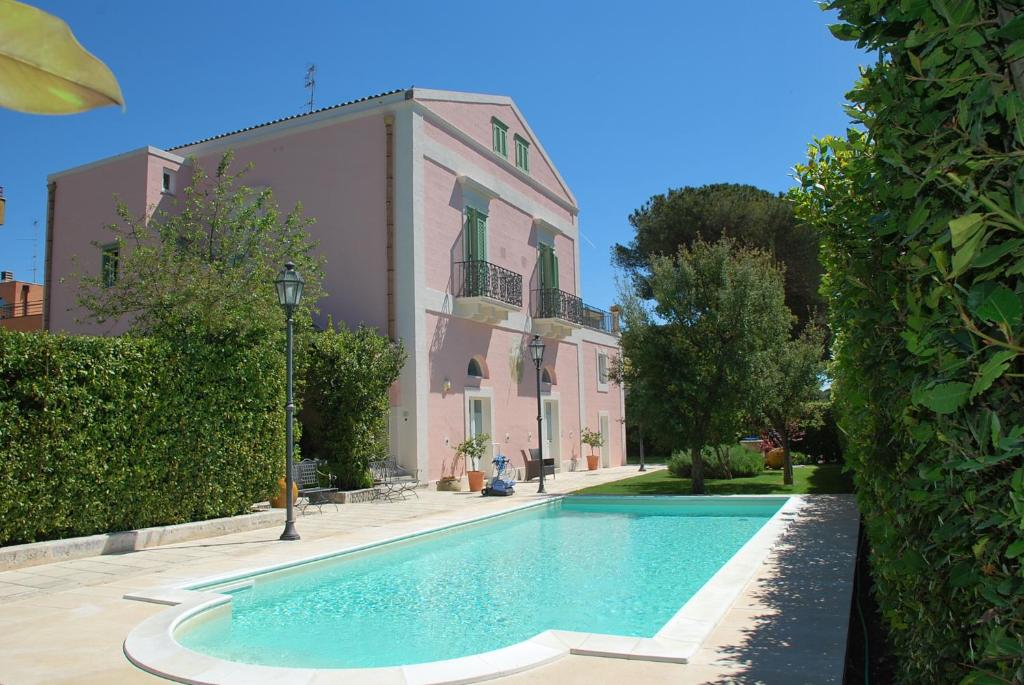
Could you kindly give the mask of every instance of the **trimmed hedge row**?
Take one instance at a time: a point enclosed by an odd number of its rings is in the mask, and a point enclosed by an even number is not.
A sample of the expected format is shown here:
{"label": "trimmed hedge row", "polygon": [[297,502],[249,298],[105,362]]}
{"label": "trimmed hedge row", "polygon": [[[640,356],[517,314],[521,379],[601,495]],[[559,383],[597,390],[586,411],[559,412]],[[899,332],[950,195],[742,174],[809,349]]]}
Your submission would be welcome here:
{"label": "trimmed hedge row", "polygon": [[282,469],[284,361],[276,342],[235,333],[169,341],[128,337],[108,338],[0,332],[0,545],[193,521],[243,513],[273,492]]}

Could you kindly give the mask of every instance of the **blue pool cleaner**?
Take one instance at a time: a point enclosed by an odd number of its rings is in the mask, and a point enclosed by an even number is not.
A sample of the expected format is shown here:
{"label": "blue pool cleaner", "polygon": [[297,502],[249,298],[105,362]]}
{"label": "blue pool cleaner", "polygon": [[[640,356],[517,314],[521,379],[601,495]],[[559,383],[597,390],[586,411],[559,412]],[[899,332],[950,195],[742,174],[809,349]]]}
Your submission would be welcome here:
{"label": "blue pool cleaner", "polygon": [[482,491],[483,496],[508,496],[514,494],[514,487],[516,482],[513,476],[514,472],[510,466],[508,457],[498,453],[492,461],[495,467],[495,475],[489,486]]}

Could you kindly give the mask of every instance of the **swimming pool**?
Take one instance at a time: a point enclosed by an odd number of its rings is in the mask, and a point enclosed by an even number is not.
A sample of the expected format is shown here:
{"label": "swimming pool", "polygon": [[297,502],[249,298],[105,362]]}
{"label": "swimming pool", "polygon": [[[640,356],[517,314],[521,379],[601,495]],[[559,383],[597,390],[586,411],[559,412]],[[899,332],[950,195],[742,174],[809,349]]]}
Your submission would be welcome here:
{"label": "swimming pool", "polygon": [[192,588],[229,595],[230,602],[219,602],[171,626],[174,640],[191,652],[243,664],[311,669],[379,668],[455,659],[509,647],[551,629],[652,639],[676,614],[786,503],[786,497],[705,498],[566,497],[481,521],[325,559],[281,572],[254,576],[235,586],[197,585]]}

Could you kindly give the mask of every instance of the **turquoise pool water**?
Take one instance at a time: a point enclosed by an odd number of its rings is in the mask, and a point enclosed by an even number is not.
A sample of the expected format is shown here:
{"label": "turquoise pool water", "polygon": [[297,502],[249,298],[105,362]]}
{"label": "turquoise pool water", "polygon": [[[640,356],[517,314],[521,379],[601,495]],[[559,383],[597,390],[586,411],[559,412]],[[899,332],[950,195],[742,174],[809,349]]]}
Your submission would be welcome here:
{"label": "turquoise pool water", "polygon": [[174,636],[184,647],[216,657],[254,664],[300,667],[381,667],[441,660],[484,652],[524,641],[549,628],[648,637],[653,636],[679,609],[784,503],[786,498],[716,501],[668,498],[579,498],[564,498],[545,505],[315,563],[296,573],[256,576],[253,587],[232,591],[231,609],[182,623]]}

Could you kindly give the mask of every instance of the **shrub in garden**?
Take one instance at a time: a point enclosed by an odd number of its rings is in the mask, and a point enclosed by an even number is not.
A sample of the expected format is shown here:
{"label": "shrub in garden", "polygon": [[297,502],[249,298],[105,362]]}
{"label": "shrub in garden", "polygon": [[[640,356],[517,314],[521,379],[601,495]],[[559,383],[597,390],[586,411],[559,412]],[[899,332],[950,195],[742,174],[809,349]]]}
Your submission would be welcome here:
{"label": "shrub in garden", "polygon": [[279,477],[284,433],[281,410],[284,394],[283,358],[277,348],[242,332],[186,337],[173,343],[155,338],[109,338],[16,333],[0,330],[0,545],[193,521],[247,512],[253,503],[267,499]]}
{"label": "shrub in garden", "polygon": [[368,467],[370,459],[386,455],[387,446],[387,418],[390,407],[389,392],[405,361],[405,353],[400,343],[393,343],[371,328],[361,327],[352,332],[343,327],[337,331],[329,319],[326,330],[312,336],[304,353],[304,373],[306,380],[300,417],[303,427],[302,456],[322,459],[327,462],[329,470],[338,477],[338,486],[343,489],[357,489],[371,485]]}
{"label": "shrub in garden", "polygon": [[[725,479],[737,477],[752,477],[763,471],[763,457],[760,453],[749,450],[739,445],[723,445],[715,448],[705,447],[703,453],[705,476],[714,479]],[[668,462],[668,469],[674,475],[684,478],[690,478],[692,474],[692,457],[686,449],[673,452]]]}

